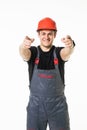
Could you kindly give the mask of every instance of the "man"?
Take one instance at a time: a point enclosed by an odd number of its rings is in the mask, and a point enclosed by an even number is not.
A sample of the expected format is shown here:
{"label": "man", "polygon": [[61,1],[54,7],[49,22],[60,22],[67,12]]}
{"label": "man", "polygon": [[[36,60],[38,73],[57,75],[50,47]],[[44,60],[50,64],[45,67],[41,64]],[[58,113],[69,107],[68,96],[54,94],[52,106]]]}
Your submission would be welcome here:
{"label": "man", "polygon": [[70,130],[69,121],[68,106],[66,100],[66,98],[64,92],[65,87],[64,78],[64,62],[68,60],[74,49],[75,44],[71,37],[68,35],[60,40],[65,44],[65,47],[56,47],[52,44],[55,38],[57,33],[57,29],[56,24],[54,20],[48,17],[45,18],[41,19],[38,24],[37,30],[38,36],[40,40],[40,44],[38,47],[32,46],[30,45],[33,43],[34,39],[27,36],[25,38],[23,42],[20,46],[20,54],[25,61],[27,61],[29,69],[29,78],[30,84],[29,86],[30,90],[30,94],[29,103],[27,107],[27,130],[46,130],[47,126],[48,123],[49,125],[50,130]]}

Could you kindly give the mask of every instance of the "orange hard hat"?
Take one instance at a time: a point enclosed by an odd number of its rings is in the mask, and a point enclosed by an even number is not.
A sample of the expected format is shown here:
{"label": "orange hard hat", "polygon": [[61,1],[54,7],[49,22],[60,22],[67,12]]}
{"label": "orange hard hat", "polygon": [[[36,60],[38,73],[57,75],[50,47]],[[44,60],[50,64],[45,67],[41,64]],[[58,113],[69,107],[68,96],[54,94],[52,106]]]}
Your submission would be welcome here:
{"label": "orange hard hat", "polygon": [[57,31],[56,22],[52,19],[48,17],[41,19],[38,24],[37,31],[45,29],[52,30],[53,30]]}

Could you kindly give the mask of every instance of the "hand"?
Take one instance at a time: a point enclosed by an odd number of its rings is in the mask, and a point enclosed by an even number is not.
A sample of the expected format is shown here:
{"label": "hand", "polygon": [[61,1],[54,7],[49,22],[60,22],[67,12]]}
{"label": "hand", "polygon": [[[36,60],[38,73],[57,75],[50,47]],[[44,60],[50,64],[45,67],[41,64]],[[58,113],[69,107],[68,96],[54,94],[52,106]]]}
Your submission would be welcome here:
{"label": "hand", "polygon": [[22,46],[23,44],[23,48],[30,48],[32,43],[33,43],[35,39],[33,38],[29,38],[27,35],[24,40]]}
{"label": "hand", "polygon": [[66,48],[73,48],[74,47],[73,42],[73,41],[69,35],[65,36],[67,37],[61,39],[61,40],[65,45]]}

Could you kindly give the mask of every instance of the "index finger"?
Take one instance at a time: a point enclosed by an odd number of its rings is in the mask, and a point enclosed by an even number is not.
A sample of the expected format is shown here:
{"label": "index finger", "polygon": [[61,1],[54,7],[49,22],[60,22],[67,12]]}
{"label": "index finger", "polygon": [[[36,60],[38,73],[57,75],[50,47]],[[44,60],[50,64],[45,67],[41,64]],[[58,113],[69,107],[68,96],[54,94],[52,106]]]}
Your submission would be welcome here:
{"label": "index finger", "polygon": [[32,42],[36,39],[33,38],[30,38],[27,36],[24,38]]}
{"label": "index finger", "polygon": [[69,35],[66,36],[67,39],[71,39],[71,36]]}
{"label": "index finger", "polygon": [[31,37],[30,39],[27,35],[25,38],[25,39],[30,40],[31,40]]}

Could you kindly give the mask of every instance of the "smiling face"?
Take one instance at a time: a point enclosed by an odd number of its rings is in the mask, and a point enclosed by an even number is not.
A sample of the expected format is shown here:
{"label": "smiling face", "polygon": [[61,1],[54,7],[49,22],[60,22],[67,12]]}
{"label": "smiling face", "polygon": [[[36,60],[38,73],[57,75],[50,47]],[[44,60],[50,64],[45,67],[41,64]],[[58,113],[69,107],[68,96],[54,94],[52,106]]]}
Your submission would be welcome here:
{"label": "smiling face", "polygon": [[52,42],[53,44],[54,39],[56,36],[56,32],[52,30],[41,30],[38,32],[38,36],[40,40],[40,45],[43,50],[50,49],[52,46]]}

